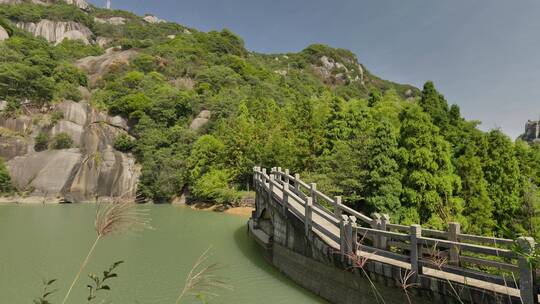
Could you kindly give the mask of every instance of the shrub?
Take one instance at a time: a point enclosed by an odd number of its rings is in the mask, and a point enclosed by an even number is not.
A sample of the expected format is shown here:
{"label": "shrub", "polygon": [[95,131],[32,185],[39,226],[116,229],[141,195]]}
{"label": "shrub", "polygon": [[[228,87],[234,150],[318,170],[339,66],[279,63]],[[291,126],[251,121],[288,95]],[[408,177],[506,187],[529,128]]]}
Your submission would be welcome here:
{"label": "shrub", "polygon": [[49,137],[48,133],[44,132],[39,132],[35,139],[34,149],[39,152],[47,149],[49,142]]}
{"label": "shrub", "polygon": [[63,112],[59,111],[55,111],[51,113],[51,124],[54,125],[64,118],[64,116]]}
{"label": "shrub", "polygon": [[72,147],[73,145],[73,141],[69,134],[65,133],[59,133],[53,137],[51,145],[51,148],[56,149],[68,149]]}
{"label": "shrub", "polygon": [[2,158],[0,158],[0,194],[4,194],[12,192],[14,190],[13,187],[9,173],[6,167],[5,166]]}
{"label": "shrub", "polygon": [[113,145],[116,150],[123,152],[128,152],[132,150],[135,144],[134,140],[128,135],[126,134],[122,134],[116,137]]}
{"label": "shrub", "polygon": [[214,201],[219,204],[230,203],[236,202],[240,197],[240,193],[235,189],[229,186],[231,179],[231,175],[227,170],[221,169],[212,169],[195,181],[193,187],[193,194],[197,197],[205,200]]}
{"label": "shrub", "polygon": [[70,83],[62,81],[56,85],[56,90],[54,94],[54,99],[59,101],[66,100],[71,100],[77,102],[81,101],[83,97],[77,85]]}

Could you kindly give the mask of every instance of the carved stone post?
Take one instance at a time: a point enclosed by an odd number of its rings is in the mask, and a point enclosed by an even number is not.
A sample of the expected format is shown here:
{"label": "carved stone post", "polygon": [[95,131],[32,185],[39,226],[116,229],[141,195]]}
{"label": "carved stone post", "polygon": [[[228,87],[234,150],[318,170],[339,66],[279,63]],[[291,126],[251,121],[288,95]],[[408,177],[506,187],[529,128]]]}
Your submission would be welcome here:
{"label": "carved stone post", "polygon": [[285,187],[288,191],[289,189],[289,169],[285,169],[284,184],[284,189]]}
{"label": "carved stone post", "polygon": [[304,220],[305,226],[305,231],[306,237],[310,237],[309,236],[311,232],[311,228],[312,224],[311,225],[312,217],[312,208],[313,204],[311,196],[306,198],[305,211],[305,222]]}
{"label": "carved stone post", "polygon": [[350,253],[356,255],[358,247],[358,242],[357,233],[358,231],[357,220],[355,216],[349,216],[350,236]]}
{"label": "carved stone post", "polygon": [[274,178],[274,174],[270,174],[269,178],[268,197],[268,204],[271,204],[272,202],[273,189],[274,185],[273,184]]}
{"label": "carved stone post", "polygon": [[[381,219],[381,218],[380,214],[376,213],[373,213],[372,216],[372,221],[371,225],[372,229],[380,229]],[[380,237],[376,236],[373,236],[373,246],[376,248],[381,248],[380,245]]]}
{"label": "carved stone post", "polygon": [[346,228],[348,225],[348,216],[344,215],[342,215],[340,219],[340,251],[342,259],[343,263],[346,259],[347,250],[347,243],[348,245],[347,239]]}
{"label": "carved stone post", "polygon": [[[390,222],[390,216],[387,214],[382,214],[381,219],[380,226],[380,230],[387,231],[387,224],[391,223]],[[380,249],[387,250],[388,248],[388,241],[386,236],[381,236],[380,239]]]}
{"label": "carved stone post", "polygon": [[342,210],[341,208],[342,200],[341,196],[337,196],[333,199],[335,200],[334,213],[335,217],[339,219],[337,220],[341,219]]}
{"label": "carved stone post", "polygon": [[410,256],[411,270],[413,274],[414,282],[419,283],[420,281],[420,276],[422,272],[421,260],[422,256],[422,246],[419,238],[421,238],[422,229],[420,225],[410,225],[410,239],[411,247]]}
{"label": "carved stone post", "polygon": [[[535,283],[534,285],[535,277],[535,271],[532,267],[531,263],[523,256],[518,256],[518,262],[520,271],[519,280],[519,284],[521,300],[523,304],[531,304],[538,303],[537,298],[537,294],[535,291]],[[527,255],[533,252],[536,244],[533,238],[529,237],[520,237],[517,241],[520,248],[524,255]]]}
{"label": "carved stone post", "polygon": [[288,205],[289,199],[289,189],[285,188],[283,190],[283,199],[282,203],[283,211],[284,216],[287,216]]}
{"label": "carved stone post", "polygon": [[295,174],[294,177],[295,180],[294,181],[295,194],[297,194],[298,195],[300,190],[299,189],[300,185],[299,184],[300,176],[299,174]]}
{"label": "carved stone post", "polygon": [[[449,238],[447,238],[451,241],[456,242],[460,241],[458,237],[460,233],[460,223],[456,222],[450,222],[448,228]],[[449,249],[449,264],[455,266],[459,266],[460,261],[459,260],[460,249],[459,246],[455,245]]]}
{"label": "carved stone post", "polygon": [[316,190],[317,188],[316,183],[311,183],[310,186],[310,195],[312,199],[314,204],[318,203],[317,202],[317,195]]}

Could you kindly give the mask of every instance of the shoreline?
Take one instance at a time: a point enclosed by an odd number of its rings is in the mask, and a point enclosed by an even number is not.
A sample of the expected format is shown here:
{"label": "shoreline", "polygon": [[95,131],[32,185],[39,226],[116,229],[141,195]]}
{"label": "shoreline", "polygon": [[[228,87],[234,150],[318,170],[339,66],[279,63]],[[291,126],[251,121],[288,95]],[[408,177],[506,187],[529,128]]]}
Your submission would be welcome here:
{"label": "shoreline", "polygon": [[[178,207],[186,207],[192,209],[192,210],[221,213],[229,215],[238,216],[249,218],[254,208],[249,206],[241,206],[224,208],[224,205],[215,205],[207,203],[181,204],[175,204],[171,203],[170,205]],[[9,197],[0,197],[0,205],[52,205],[75,204],[96,204],[92,201],[73,203],[62,203],[59,198],[47,198],[35,196],[22,197],[14,196]]]}

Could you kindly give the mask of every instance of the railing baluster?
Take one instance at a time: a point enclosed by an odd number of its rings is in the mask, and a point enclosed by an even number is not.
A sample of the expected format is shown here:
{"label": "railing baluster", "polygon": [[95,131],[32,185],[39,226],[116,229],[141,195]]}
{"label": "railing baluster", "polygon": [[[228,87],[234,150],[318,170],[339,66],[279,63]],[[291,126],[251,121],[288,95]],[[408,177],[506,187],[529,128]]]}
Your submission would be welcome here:
{"label": "railing baluster", "polygon": [[317,202],[317,194],[316,192],[317,188],[316,183],[311,183],[310,186],[310,195],[312,199],[314,204],[318,203]]}
{"label": "railing baluster", "polygon": [[357,220],[355,216],[349,216],[350,236],[350,248],[349,253],[356,255],[358,247],[357,228],[358,230],[357,224]]}
{"label": "railing baluster", "polygon": [[420,225],[410,225],[410,237],[411,247],[410,256],[411,270],[413,274],[414,280],[416,283],[420,283],[420,277],[422,268],[421,264],[422,250],[422,245],[419,239],[422,234],[422,229]]}
{"label": "railing baluster", "polygon": [[[387,224],[391,223],[390,222],[390,216],[387,214],[382,214],[380,224],[380,230],[385,231],[387,231]],[[388,245],[388,240],[386,236],[381,236],[380,239],[380,249],[387,250],[388,248],[387,243]]]}
{"label": "railing baluster", "polygon": [[305,226],[305,233],[308,238],[311,232],[312,210],[312,206],[313,204],[311,196],[306,198],[305,207],[305,222],[304,220]]}
{"label": "railing baluster", "polygon": [[272,202],[273,190],[274,184],[273,186],[274,174],[270,174],[268,184],[269,182],[268,193],[268,203],[270,203]]}
{"label": "railing baluster", "polygon": [[348,236],[347,238],[346,228],[348,225],[348,216],[344,215],[342,215],[340,219],[340,251],[342,259],[342,262],[344,262],[346,258],[347,250],[347,243]]}
{"label": "railing baluster", "polygon": [[334,200],[335,200],[334,213],[335,217],[339,220],[340,218],[341,220],[342,210],[340,205],[342,204],[342,200],[341,196],[335,196]]}
{"label": "railing baluster", "polygon": [[[448,240],[458,243],[458,236],[460,233],[460,224],[456,222],[450,222],[448,228]],[[455,266],[459,266],[460,263],[459,258],[460,250],[459,246],[455,245],[450,247],[449,254],[449,264]]]}
{"label": "railing baluster", "polygon": [[[373,219],[372,220],[371,227],[374,229],[380,229],[381,219],[381,217],[379,213],[373,213],[372,216]],[[380,237],[376,235],[374,235],[373,238],[373,247],[378,248],[380,248]]]}
{"label": "railing baluster", "polygon": [[535,240],[530,237],[519,237],[517,240],[518,245],[522,253],[518,258],[519,267],[520,271],[519,282],[520,293],[522,304],[531,304],[538,303],[537,299],[537,295],[535,287],[534,280],[535,274],[531,266],[531,262],[527,260],[527,256],[533,253],[535,249]]}
{"label": "railing baluster", "polygon": [[285,169],[284,183],[284,187],[288,190],[289,190],[289,169]]}

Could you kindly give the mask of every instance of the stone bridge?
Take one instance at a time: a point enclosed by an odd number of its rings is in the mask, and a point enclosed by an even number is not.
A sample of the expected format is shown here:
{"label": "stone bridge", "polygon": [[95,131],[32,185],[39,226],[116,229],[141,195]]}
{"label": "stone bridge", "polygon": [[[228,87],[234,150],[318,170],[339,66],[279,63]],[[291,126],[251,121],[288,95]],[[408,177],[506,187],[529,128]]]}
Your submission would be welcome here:
{"label": "stone bridge", "polygon": [[447,231],[427,229],[417,225],[406,226],[392,223],[387,215],[374,214],[369,217],[342,204],[340,196],[332,198],[317,190],[316,184],[308,184],[302,181],[298,174],[292,175],[286,170],[274,168],[269,172],[256,166],[253,177],[256,194],[256,206],[248,225],[250,234],[264,249],[265,257],[278,269],[297,283],[333,303],[486,303],[518,303],[527,304],[538,303],[538,287],[535,280],[537,271],[526,258],[534,249],[535,243],[533,239],[524,237],[514,240],[480,236],[461,233],[459,223],[449,223]]}

